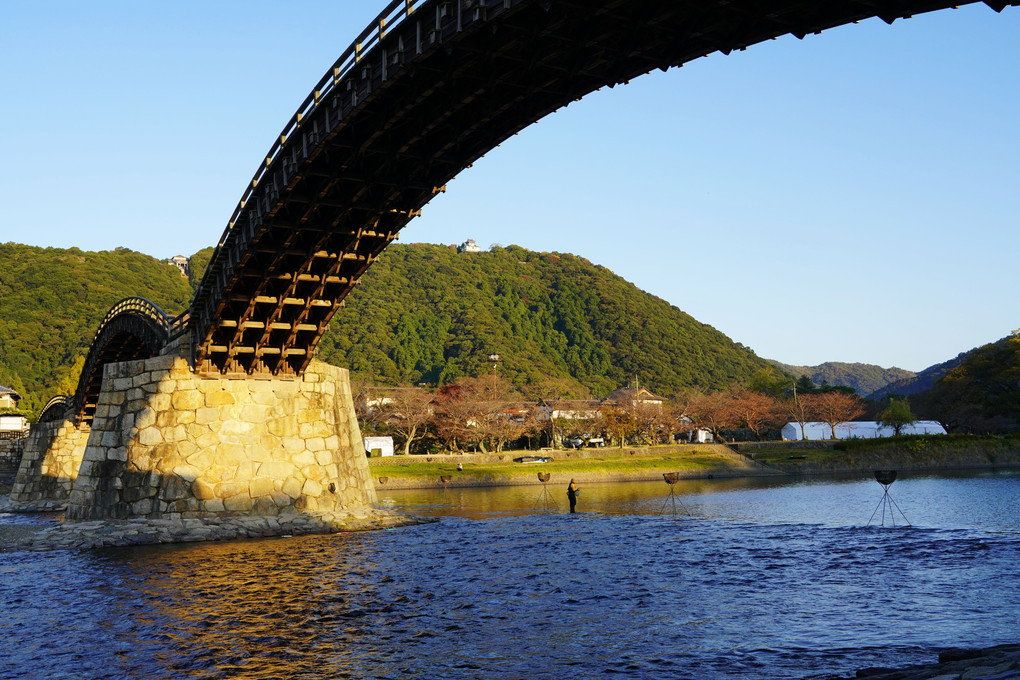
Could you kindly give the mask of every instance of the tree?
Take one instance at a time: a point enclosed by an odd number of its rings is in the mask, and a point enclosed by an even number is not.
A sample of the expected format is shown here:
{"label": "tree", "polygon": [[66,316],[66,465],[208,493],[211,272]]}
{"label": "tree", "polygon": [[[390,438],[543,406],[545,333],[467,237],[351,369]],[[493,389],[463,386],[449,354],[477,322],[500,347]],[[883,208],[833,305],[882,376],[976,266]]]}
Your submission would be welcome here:
{"label": "tree", "polygon": [[735,417],[739,424],[749,429],[754,433],[756,440],[761,441],[761,430],[768,426],[778,424],[780,410],[776,399],[769,395],[734,386],[730,391],[731,406]]}
{"label": "tree", "polygon": [[609,436],[610,440],[618,440],[620,449],[624,447],[627,438],[633,435],[636,430],[636,424],[633,414],[623,408],[615,406],[605,406],[599,410],[599,427]]}
{"label": "tree", "polygon": [[917,420],[910,407],[909,402],[905,399],[899,399],[891,398],[888,405],[879,415],[879,423],[883,426],[889,426],[893,428],[896,436],[900,436],[903,427]]}
{"label": "tree", "polygon": [[424,389],[410,386],[404,386],[389,392],[382,404],[382,410],[386,415],[387,424],[403,439],[403,455],[409,455],[412,442],[417,438],[424,436],[427,425],[432,416],[433,408],[433,395]]}
{"label": "tree", "polygon": [[832,435],[832,439],[837,439],[835,430],[837,425],[853,420],[865,412],[865,406],[862,400],[855,395],[848,394],[842,391],[830,391],[812,396],[814,403],[814,408],[820,420],[829,425]]}
{"label": "tree", "polygon": [[727,393],[716,392],[694,396],[689,405],[690,414],[697,426],[709,428],[716,440],[722,440],[721,430],[735,427],[736,421],[732,401]]}
{"label": "tree", "polygon": [[792,397],[783,401],[782,406],[783,410],[791,417],[792,421],[799,424],[801,428],[801,435],[805,441],[809,439],[806,426],[808,422],[813,422],[818,418],[815,406],[815,395],[809,394],[799,394],[795,386]]}

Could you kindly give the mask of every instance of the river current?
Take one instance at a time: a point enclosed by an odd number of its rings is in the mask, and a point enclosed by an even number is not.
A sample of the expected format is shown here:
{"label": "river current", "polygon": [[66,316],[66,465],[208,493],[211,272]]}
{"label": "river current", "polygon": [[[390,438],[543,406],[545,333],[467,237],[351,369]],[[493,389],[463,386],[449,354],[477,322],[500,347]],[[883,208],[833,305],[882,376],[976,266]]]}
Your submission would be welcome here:
{"label": "river current", "polygon": [[[585,678],[816,678],[851,676],[857,668],[932,662],[939,648],[1016,643],[1020,629],[1020,474],[986,474],[970,476],[904,478],[889,488],[901,514],[881,516],[882,486],[863,478],[782,483],[750,480],[679,483],[672,498],[664,482],[582,486],[576,516],[566,513],[565,488],[536,486],[486,490],[380,491],[382,505],[438,518],[434,523],[379,532],[90,551],[16,552],[0,554],[0,678]],[[0,522],[53,522],[53,518],[0,516]]]}

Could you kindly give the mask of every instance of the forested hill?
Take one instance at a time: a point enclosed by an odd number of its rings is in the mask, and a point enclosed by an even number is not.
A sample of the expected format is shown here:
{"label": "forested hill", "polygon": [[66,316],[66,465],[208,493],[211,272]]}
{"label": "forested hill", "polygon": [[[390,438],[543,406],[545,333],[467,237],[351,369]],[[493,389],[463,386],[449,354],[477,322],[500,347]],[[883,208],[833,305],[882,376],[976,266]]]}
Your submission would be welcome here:
{"label": "forested hill", "polygon": [[649,389],[666,394],[685,387],[717,389],[748,380],[757,369],[772,370],[768,362],[666,302],[644,292],[608,270],[573,255],[533,252],[514,246],[477,253],[459,253],[449,246],[393,244],[385,251],[335,317],[318,350],[319,357],[388,382],[439,384],[493,370],[486,355],[497,353],[503,358],[496,370],[521,386],[551,380],[582,387],[598,397],[636,380]]}
{"label": "forested hill", "polygon": [[[634,381],[666,395],[683,387],[719,388],[748,380],[756,370],[770,368],[767,362],[666,302],[645,293],[608,270],[571,255],[530,252],[517,247],[462,254],[447,246],[393,244],[385,251],[335,317],[318,348],[317,357],[386,383],[441,383],[494,370],[486,356],[497,352],[503,358],[496,370],[518,384],[564,396],[601,395]],[[172,265],[126,249],[98,252],[44,248],[8,243],[0,246],[0,384],[11,386],[25,397],[21,407],[34,414],[53,394],[73,392],[84,357],[104,315],[121,298],[137,295],[150,299],[172,315],[185,309],[212,250],[206,249],[191,257],[191,285]]]}
{"label": "forested hill", "polygon": [[798,378],[806,375],[817,385],[845,386],[853,388],[858,394],[865,397],[893,383],[910,380],[915,376],[913,372],[895,367],[885,368],[877,365],[860,363],[828,362],[815,366],[795,366],[774,361],[770,362],[780,369]]}
{"label": "forested hill", "polygon": [[1020,431],[1020,330],[1010,336],[973,350],[958,358],[957,364],[946,371],[945,375],[935,381],[931,388],[912,397],[910,401],[918,411],[928,414],[946,424],[954,431],[981,433],[991,432],[996,433]]}
{"label": "forested hill", "polygon": [[[601,395],[634,381],[666,395],[686,386],[720,390],[733,382],[746,382],[756,370],[773,371],[768,363],[709,326],[703,324],[668,303],[642,291],[605,268],[569,254],[537,253],[514,246],[478,253],[460,253],[452,246],[394,243],[385,250],[334,318],[317,351],[317,357],[385,383],[438,384],[494,370],[486,356],[499,353],[502,359],[496,370],[520,386],[546,387],[564,396]],[[203,250],[192,258],[191,275],[196,284],[209,253]]]}
{"label": "forested hill", "polygon": [[138,296],[150,299],[171,315],[185,310],[193,293],[177,268],[146,255],[125,249],[90,253],[76,249],[42,248],[12,243],[0,244],[0,384],[12,387],[24,397],[19,407],[34,414],[55,394],[74,392],[83,359],[102,319],[114,304],[125,297]]}

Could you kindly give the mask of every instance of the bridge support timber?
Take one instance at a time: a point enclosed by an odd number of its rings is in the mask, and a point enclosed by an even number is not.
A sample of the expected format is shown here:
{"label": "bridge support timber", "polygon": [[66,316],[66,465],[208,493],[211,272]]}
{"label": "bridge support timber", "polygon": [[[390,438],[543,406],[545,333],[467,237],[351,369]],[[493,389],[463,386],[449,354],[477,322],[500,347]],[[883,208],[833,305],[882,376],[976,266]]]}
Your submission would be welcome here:
{"label": "bridge support timber", "polygon": [[65,419],[35,424],[26,443],[22,459],[9,499],[3,510],[28,512],[62,510],[66,506],[84,454],[90,433],[88,425],[76,427],[69,414]]}
{"label": "bridge support timber", "polygon": [[367,513],[376,500],[351,397],[347,371],[314,360],[299,379],[235,379],[198,377],[183,357],[167,355],[107,365],[87,446],[67,506],[66,521],[134,518],[173,519],[231,516],[281,516],[293,514]]}

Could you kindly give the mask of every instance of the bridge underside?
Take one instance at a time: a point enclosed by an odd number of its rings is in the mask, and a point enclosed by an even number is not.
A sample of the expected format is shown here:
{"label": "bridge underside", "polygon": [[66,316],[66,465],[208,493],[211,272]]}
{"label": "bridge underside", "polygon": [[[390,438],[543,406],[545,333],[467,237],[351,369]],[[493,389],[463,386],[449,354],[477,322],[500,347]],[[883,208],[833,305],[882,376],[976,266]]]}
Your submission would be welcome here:
{"label": "bridge underside", "polygon": [[[674,67],[716,51],[727,53],[785,34],[804,35],[877,15],[886,21],[951,6],[946,2],[879,0],[820,3],[813,0],[642,0],[470,0],[451,2],[407,0],[407,9],[390,22],[371,48],[321,81],[272,150],[215,253],[192,307],[191,328],[197,372],[207,375],[297,375],[304,370],[329,321],[363,273],[398,232],[449,180],[498,143],[548,114],[598,88],[626,82],[650,70]],[[996,11],[1010,3],[987,2]]]}

